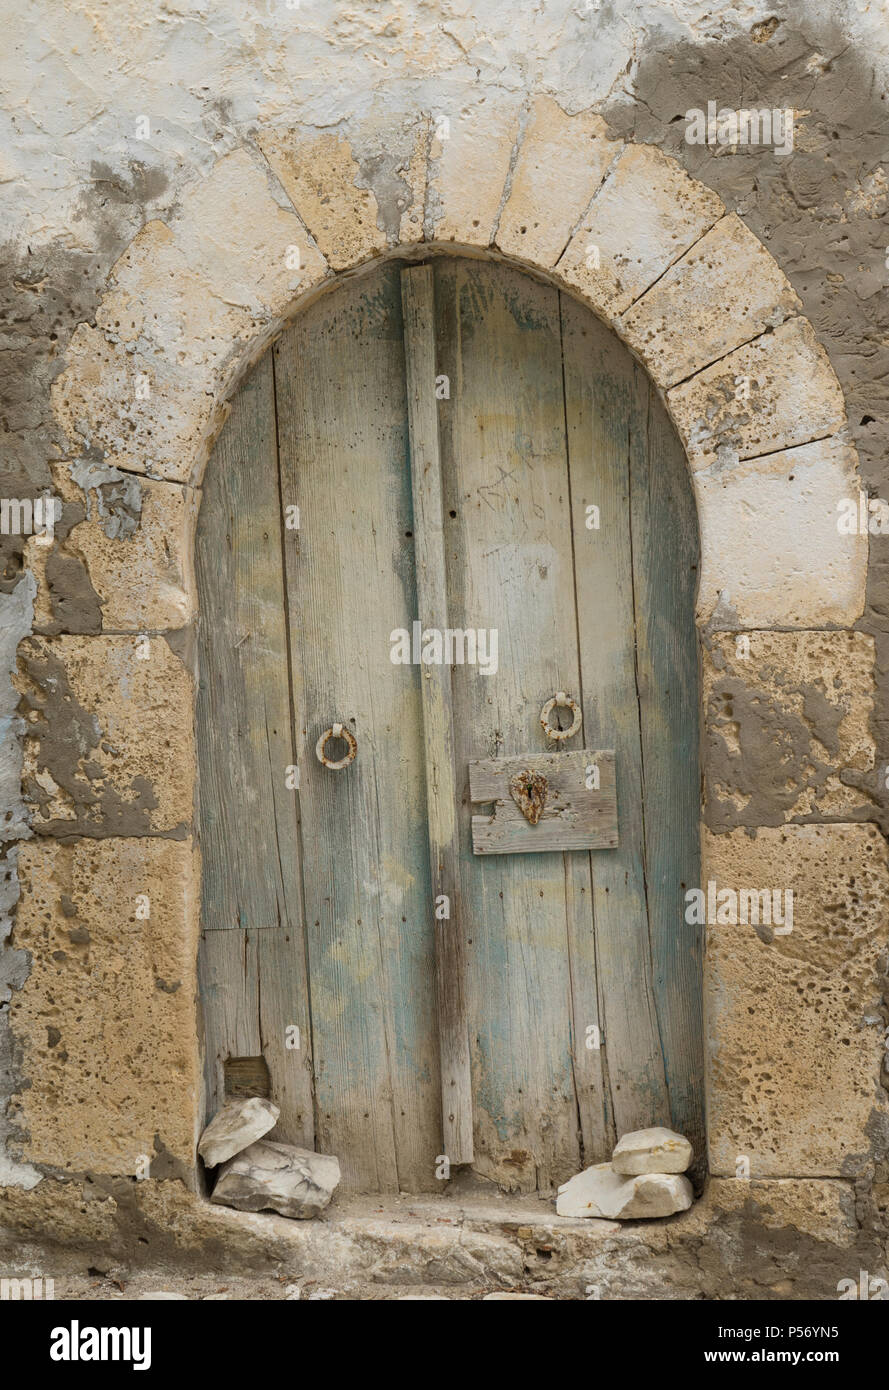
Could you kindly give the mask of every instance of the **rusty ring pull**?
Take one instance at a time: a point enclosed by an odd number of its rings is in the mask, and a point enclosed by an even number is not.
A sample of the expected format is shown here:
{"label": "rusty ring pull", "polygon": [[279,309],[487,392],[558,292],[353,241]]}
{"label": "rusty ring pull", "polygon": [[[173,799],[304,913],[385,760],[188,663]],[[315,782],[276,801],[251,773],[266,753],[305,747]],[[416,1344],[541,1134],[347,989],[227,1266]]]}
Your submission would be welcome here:
{"label": "rusty ring pull", "polygon": [[[340,723],[335,723],[322,734],[316,744],[316,755],[321,764],[331,770],[339,770],[345,768],[355,759],[357,752],[357,741],[354,735]],[[333,761],[328,758],[325,752],[326,745],[332,739],[342,739],[348,744],[348,750],[344,757],[337,761]]]}
{"label": "rusty ring pull", "polygon": [[[546,702],[541,711],[540,718],[541,725],[547,738],[554,741],[560,741],[567,740],[579,731],[582,721],[582,713],[576,701],[564,692],[559,692]],[[564,729],[551,726],[549,722],[549,717],[555,707],[571,709],[573,718],[570,726]]]}

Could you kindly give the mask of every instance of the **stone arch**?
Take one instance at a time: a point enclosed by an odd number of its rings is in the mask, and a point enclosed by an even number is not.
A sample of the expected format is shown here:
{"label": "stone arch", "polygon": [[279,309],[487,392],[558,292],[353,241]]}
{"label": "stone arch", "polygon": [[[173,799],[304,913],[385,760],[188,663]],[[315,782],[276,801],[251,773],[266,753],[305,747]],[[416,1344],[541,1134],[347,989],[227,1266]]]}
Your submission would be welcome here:
{"label": "stone arch", "polygon": [[[519,132],[501,130],[493,112],[445,129],[430,116],[419,119],[403,161],[403,209],[395,219],[380,190],[367,185],[346,138],[283,131],[260,133],[256,148],[226,155],[185,198],[175,223],[148,222],[115,266],[94,324],[78,328],[53,394],[56,413],[76,452],[100,450],[107,466],[193,487],[198,483],[234,385],[290,316],[336,280],[382,255],[420,253],[437,246],[505,257],[567,289],[607,322],[651,374],[686,447],[698,502],[703,548],[699,621],[723,627],[850,626],[863,610],[867,538],[839,535],[834,524],[834,499],[857,495],[857,459],[846,440],[842,389],[783,271],[738,216],[658,148],[611,140],[600,117],[586,112],[569,117],[550,98],[538,97]],[[747,563],[752,548],[765,562],[753,580]],[[756,518],[739,504],[757,496]]]}
{"label": "stone arch", "polygon": [[[33,841],[23,847],[23,908],[55,870],[60,841],[45,838],[49,821],[66,821],[71,872],[144,892],[145,871],[133,841],[150,846],[165,926],[182,979],[193,982],[197,930],[197,864],[190,845],[194,765],[189,628],[196,614],[191,549],[201,474],[235,386],[293,313],[336,282],[386,254],[421,255],[434,248],[505,257],[569,290],[609,324],[651,374],[685,445],[694,480],[703,548],[698,624],[705,633],[748,631],[767,655],[791,628],[825,639],[825,629],[851,629],[863,610],[868,537],[838,533],[835,503],[858,494],[857,459],[846,439],[842,390],[786,276],[758,240],[718,197],[656,148],[616,141],[593,112],[569,115],[543,95],[530,104],[515,128],[486,106],[449,127],[429,114],[390,134],[398,175],[378,180],[354,158],[355,137],[296,130],[269,130],[222,159],[184,197],[174,220],[146,224],[114,267],[94,320],[77,328],[53,393],[54,410],[71,449],[52,469],[61,496],[86,501],[87,517],[60,541],[60,553],[84,571],[104,610],[62,636],[28,639],[25,665],[51,658],[103,731],[114,721],[121,736],[113,757],[97,749],[89,805],[73,812],[43,779]],[[150,1028],[167,1030],[183,1083],[171,1097],[166,1072],[146,1081],[149,1099],[110,1140],[97,1131],[89,1153],[68,1152],[39,1121],[40,1085],[23,1102],[32,1161],[125,1173],[161,1139],[163,1158],[190,1167],[201,1107],[196,1032],[187,992],[160,992]],[[711,1010],[710,1151],[712,1171],[732,1176],[739,1145],[761,1175],[790,1176],[843,1172],[842,1123],[807,1149],[808,1121],[780,1153],[759,1140],[764,1111],[738,1067],[720,1058],[721,1039],[732,1034]],[[866,864],[877,833],[865,825],[777,828],[767,847],[771,868],[809,855],[814,866],[823,859],[823,838],[842,831],[842,862]],[[878,1043],[869,1037],[855,1058],[859,1116],[841,1122],[865,1134],[864,1077],[879,1074]],[[35,981],[14,1000],[11,1026],[35,1037],[45,1026]],[[45,552],[31,542],[38,622],[53,617]],[[108,671],[136,675],[126,711],[112,709]],[[846,650],[865,672],[873,657],[869,638],[839,631]],[[164,792],[127,811],[135,776]],[[161,658],[141,664],[133,648],[145,633]],[[26,775],[40,772],[40,748],[26,753]]]}

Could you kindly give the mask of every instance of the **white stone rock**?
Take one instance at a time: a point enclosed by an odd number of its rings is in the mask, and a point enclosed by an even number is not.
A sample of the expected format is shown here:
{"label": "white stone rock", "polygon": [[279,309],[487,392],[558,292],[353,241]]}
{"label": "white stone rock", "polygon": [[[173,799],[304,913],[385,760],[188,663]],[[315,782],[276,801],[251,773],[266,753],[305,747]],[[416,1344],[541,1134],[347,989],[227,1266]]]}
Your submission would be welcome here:
{"label": "white stone rock", "polygon": [[620,1220],[641,1219],[667,1216],[689,1208],[693,1200],[693,1190],[687,1178],[677,1174],[646,1174],[630,1177],[615,1173],[609,1163],[591,1166],[559,1188],[556,1207],[558,1215],[572,1217],[603,1217]]}
{"label": "white stone rock", "polygon": [[655,1127],[631,1132],[622,1136],[612,1154],[611,1166],[616,1173],[628,1176],[647,1174],[665,1174],[684,1173],[691,1162],[693,1153],[691,1143],[682,1135],[663,1127]]}
{"label": "white stone rock", "polygon": [[227,1102],[203,1131],[198,1147],[198,1152],[208,1167],[215,1167],[238,1154],[260,1139],[273,1128],[280,1114],[279,1108],[270,1101],[259,1096]]}
{"label": "white stone rock", "polygon": [[340,1166],[336,1157],[320,1154],[286,1144],[260,1140],[222,1165],[211,1202],[251,1212],[273,1209],[283,1215],[299,1219],[306,1219],[319,1215],[327,1206],[340,1179]]}
{"label": "white stone rock", "polygon": [[137,1301],[189,1301],[186,1295],[174,1291],[151,1291],[145,1292],[139,1295]]}

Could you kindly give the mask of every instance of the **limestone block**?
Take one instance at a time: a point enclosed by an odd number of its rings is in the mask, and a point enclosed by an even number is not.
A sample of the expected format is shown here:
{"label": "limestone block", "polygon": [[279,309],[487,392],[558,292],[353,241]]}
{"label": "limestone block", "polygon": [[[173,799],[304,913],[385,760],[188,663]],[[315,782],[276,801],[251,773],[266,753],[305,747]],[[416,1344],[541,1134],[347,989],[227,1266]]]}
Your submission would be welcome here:
{"label": "limestone block", "polygon": [[720,890],[775,890],[784,934],[766,920],[762,897],[756,914],[749,902],[744,924],[739,898],[734,921],[715,922],[707,926],[706,977],[710,1170],[721,1177],[748,1172],[751,1177],[855,1175],[885,1138],[889,1117],[889,1097],[880,1084],[884,1024],[879,1010],[889,922],[889,876],[886,843],[873,825],[806,825],[704,835],[703,884],[714,884],[714,916],[732,916],[732,897],[719,898]]}
{"label": "limestone block", "polygon": [[735,213],[721,219],[628,310],[621,320],[623,336],[662,388],[675,384],[800,311],[801,302],[774,259]]}
{"label": "limestone block", "polygon": [[19,646],[19,671],[14,682],[22,695],[21,709],[25,717],[23,784],[26,797],[34,805],[33,826],[37,834],[68,836],[79,834],[106,836],[173,833],[184,837],[191,822],[195,764],[193,741],[193,681],[163,637],[93,636],[30,637]]}
{"label": "limestone block", "polygon": [[[192,538],[198,493],[181,485],[136,477],[102,465],[74,467],[83,491],[71,477],[68,464],[53,466],[55,492],[64,500],[85,497],[85,519],[74,526],[59,546],[63,561],[77,560],[100,611],[100,628],[113,631],[159,631],[180,629],[195,617],[196,602],[192,560]],[[40,625],[51,626],[59,623],[62,631],[101,630],[72,625],[67,603],[58,604],[51,588],[53,565],[41,568],[47,591],[40,594]]]}
{"label": "limestone block", "polygon": [[852,1183],[822,1179],[755,1179],[722,1178],[714,1176],[708,1180],[705,1192],[693,1209],[691,1220],[706,1229],[735,1216],[749,1216],[757,1228],[757,1242],[768,1248],[763,1236],[770,1231],[785,1238],[787,1251],[799,1258],[801,1246],[807,1237],[845,1249],[854,1245],[859,1234]]}
{"label": "limestone block", "polygon": [[654,1127],[627,1133],[621,1137],[612,1154],[611,1165],[615,1172],[627,1176],[652,1173],[684,1173],[690,1165],[693,1156],[692,1145],[685,1137],[664,1127]]}
{"label": "limestone block", "polygon": [[340,1180],[340,1166],[336,1157],[266,1140],[260,1140],[222,1165],[211,1198],[212,1202],[251,1212],[274,1210],[291,1218],[308,1219],[317,1216],[327,1207]]}
{"label": "limestone block", "polygon": [[559,1187],[556,1207],[558,1215],[568,1217],[602,1217],[620,1220],[647,1219],[668,1216],[688,1209],[693,1203],[693,1190],[688,1179],[676,1173],[646,1173],[628,1177],[614,1171],[610,1162],[589,1167]]}
{"label": "limestone block", "polygon": [[856,452],[837,437],[828,439],[727,466],[718,465],[694,475],[701,543],[701,579],[698,600],[699,619],[718,628],[736,628],[852,626],[864,608],[868,543],[867,536],[839,534],[837,504],[843,497],[857,498],[859,485]]}
{"label": "limestone block", "polygon": [[67,347],[66,367],[52,387],[53,410],[74,452],[101,450],[106,464],[163,478],[187,481],[208,445],[218,413],[217,396],[258,326],[247,310],[222,302],[204,277],[190,268],[167,226],[154,221],[144,227],[110,273],[111,287],[96,312],[96,326],[80,324]]}
{"label": "limestone block", "polygon": [[668,408],[687,449],[692,470],[709,467],[716,459],[746,458],[782,450],[835,433],[846,422],[842,391],[824,349],[818,344],[809,321],[798,317],[733,352],[667,393]]}
{"label": "limestone block", "polygon": [[490,246],[507,178],[519,124],[519,98],[507,97],[501,92],[494,104],[488,99],[436,111],[433,116],[426,226],[426,240],[451,241],[474,246]]}
{"label": "limestone block", "polygon": [[624,312],[664,271],[699,239],[725,211],[720,197],[686,174],[679,164],[650,145],[628,145],[603,183],[555,269],[565,284],[580,291],[583,298],[601,315],[611,321]]}
{"label": "limestone block", "polygon": [[198,1152],[208,1167],[215,1167],[247,1148],[270,1131],[275,1125],[280,1113],[279,1107],[264,1097],[253,1096],[233,1100],[223,1106],[203,1131],[198,1147]]}
{"label": "limestone block", "polygon": [[22,893],[14,934],[15,945],[32,953],[31,973],[23,989],[12,996],[9,1024],[23,1052],[23,1070],[30,1084],[13,1102],[15,1122],[29,1135],[24,1151],[30,1160],[66,1170],[137,1176],[180,1176],[192,1163],[201,1086],[194,1004],[199,878],[191,842],[152,837],[64,842],[36,839],[21,846],[19,858]]}
{"label": "limestone block", "polygon": [[706,823],[716,831],[742,826],[776,826],[797,818],[828,816],[841,819],[863,811],[871,804],[859,785],[874,768],[876,751],[870,728],[874,687],[874,640],[864,633],[846,631],[820,632],[753,632],[742,634],[712,634],[704,649],[705,767]]}
{"label": "limestone block", "polygon": [[266,165],[242,149],[225,156],[213,169],[185,192],[181,202],[181,212],[174,229],[176,242],[191,269],[201,274],[221,301],[246,308],[251,314],[283,313],[294,298],[328,275],[327,263],[312,241],[303,223],[291,208],[274,198]]}
{"label": "limestone block", "polygon": [[367,186],[348,140],[339,135],[298,129],[263,132],[258,138],[260,148],[323,256],[335,270],[345,269],[386,249],[386,234],[379,224],[377,200],[371,188]]}
{"label": "limestone block", "polygon": [[393,122],[391,107],[384,100],[362,114],[360,123],[350,125],[345,133],[351,144],[352,155],[358,170],[355,176],[360,187],[370,190],[375,201],[376,224],[389,247],[419,242],[423,240],[427,182],[428,151],[432,133],[432,120],[427,112],[419,112]]}
{"label": "limestone block", "polygon": [[571,117],[549,96],[540,96],[534,100],[515,164],[509,194],[498,224],[496,243],[500,249],[542,267],[554,265],[622,144],[608,138],[604,119],[587,111]]}

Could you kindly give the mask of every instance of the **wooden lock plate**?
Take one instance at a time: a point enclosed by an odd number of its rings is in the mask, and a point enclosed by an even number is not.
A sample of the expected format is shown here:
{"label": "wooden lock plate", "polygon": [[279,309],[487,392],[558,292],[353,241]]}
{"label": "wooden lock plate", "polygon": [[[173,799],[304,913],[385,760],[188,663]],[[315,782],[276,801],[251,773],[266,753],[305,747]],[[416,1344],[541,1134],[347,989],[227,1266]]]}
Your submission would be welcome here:
{"label": "wooden lock plate", "polygon": [[[470,761],[469,765],[471,803],[493,803],[493,813],[472,816],[473,853],[477,855],[613,848],[618,844],[614,751],[573,750],[575,751]],[[525,773],[546,778],[546,799],[538,822],[531,825],[512,796],[509,782]],[[597,780],[592,770],[598,768],[598,787],[586,785]]]}

